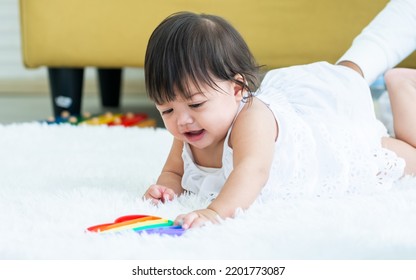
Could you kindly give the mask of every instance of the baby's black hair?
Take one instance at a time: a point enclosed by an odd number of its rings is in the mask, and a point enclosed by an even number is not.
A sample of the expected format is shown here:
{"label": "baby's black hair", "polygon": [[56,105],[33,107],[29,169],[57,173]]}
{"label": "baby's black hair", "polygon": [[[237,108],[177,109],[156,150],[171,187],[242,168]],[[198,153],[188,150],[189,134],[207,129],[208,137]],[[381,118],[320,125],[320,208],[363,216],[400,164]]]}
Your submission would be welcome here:
{"label": "baby's black hair", "polygon": [[[215,80],[231,80],[241,85],[249,95],[256,91],[259,83],[259,68],[245,41],[236,29],[224,19],[215,15],[197,14],[189,12],[180,12],[167,17],[153,32],[149,40],[145,57],[145,77],[146,89],[149,96],[156,104],[161,104],[175,100],[178,93],[185,99],[190,99],[189,84],[191,83],[199,89],[201,85],[205,84],[218,90]],[[245,81],[234,79],[239,73]]]}

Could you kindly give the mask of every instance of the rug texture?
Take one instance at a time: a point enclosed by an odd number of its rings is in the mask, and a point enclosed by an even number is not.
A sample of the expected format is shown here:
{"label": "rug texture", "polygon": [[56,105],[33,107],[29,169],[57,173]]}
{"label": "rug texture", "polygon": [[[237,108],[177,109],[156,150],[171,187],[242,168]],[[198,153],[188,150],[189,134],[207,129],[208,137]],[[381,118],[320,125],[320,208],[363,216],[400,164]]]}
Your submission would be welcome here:
{"label": "rug texture", "polygon": [[406,177],[395,184],[394,188],[388,191],[370,195],[355,195],[333,198],[306,198],[287,200],[275,200],[255,204],[246,211],[239,211],[235,219],[227,219],[219,225],[209,224],[205,227],[188,231],[180,237],[139,234],[132,232],[105,235],[85,232],[86,227],[112,221],[121,216],[131,214],[148,214],[173,219],[179,214],[206,206],[206,202],[202,201],[191,195],[181,197],[164,205],[154,206],[140,198],[148,186],[156,181],[173,139],[166,130],[162,129],[55,125],[49,126],[35,123],[0,125],[0,259],[205,259],[416,259],[416,178]]}

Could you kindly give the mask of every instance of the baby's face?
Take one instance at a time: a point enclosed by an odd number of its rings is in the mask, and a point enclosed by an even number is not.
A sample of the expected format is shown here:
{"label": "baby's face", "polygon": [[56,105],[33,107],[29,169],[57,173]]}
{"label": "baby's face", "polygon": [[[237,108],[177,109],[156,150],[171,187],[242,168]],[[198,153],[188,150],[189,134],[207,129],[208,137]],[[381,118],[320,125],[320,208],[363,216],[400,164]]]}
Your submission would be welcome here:
{"label": "baby's face", "polygon": [[186,99],[177,94],[177,98],[173,101],[155,105],[163,118],[165,126],[174,137],[199,149],[211,148],[223,143],[229,129],[230,128],[237,113],[242,96],[241,87],[232,81],[220,81],[216,83],[219,89],[204,85],[197,87],[190,84],[190,98]]}

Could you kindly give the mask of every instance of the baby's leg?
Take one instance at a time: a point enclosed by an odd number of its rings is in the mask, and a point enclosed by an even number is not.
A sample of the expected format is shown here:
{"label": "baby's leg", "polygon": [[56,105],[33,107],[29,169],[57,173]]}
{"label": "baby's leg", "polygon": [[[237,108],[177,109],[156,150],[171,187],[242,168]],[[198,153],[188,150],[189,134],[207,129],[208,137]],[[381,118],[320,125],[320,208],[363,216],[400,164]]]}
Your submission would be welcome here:
{"label": "baby's leg", "polygon": [[411,145],[416,148],[416,69],[396,68],[387,72],[385,76],[385,80],[390,100],[393,116],[393,122],[395,137]]}
{"label": "baby's leg", "polygon": [[401,140],[389,137],[383,137],[382,140],[382,145],[383,147],[392,151],[396,153],[397,155],[405,160],[406,164],[404,172],[409,175],[416,175],[416,148]]}
{"label": "baby's leg", "polygon": [[412,69],[397,68],[391,70],[386,73],[385,78],[387,88],[390,100],[393,116],[395,138],[383,138],[382,143],[383,147],[392,150],[406,161],[406,166],[405,173],[416,175],[416,70]]}

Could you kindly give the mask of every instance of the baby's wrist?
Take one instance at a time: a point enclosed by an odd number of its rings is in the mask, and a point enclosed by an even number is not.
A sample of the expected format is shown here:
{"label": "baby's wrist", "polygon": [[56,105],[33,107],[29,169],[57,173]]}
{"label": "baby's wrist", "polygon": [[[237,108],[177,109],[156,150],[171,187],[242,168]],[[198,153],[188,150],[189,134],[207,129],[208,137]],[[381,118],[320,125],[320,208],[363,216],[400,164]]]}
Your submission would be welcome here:
{"label": "baby's wrist", "polygon": [[222,218],[222,217],[216,209],[211,206],[208,206],[206,209],[210,211],[212,215],[213,215],[217,218]]}

